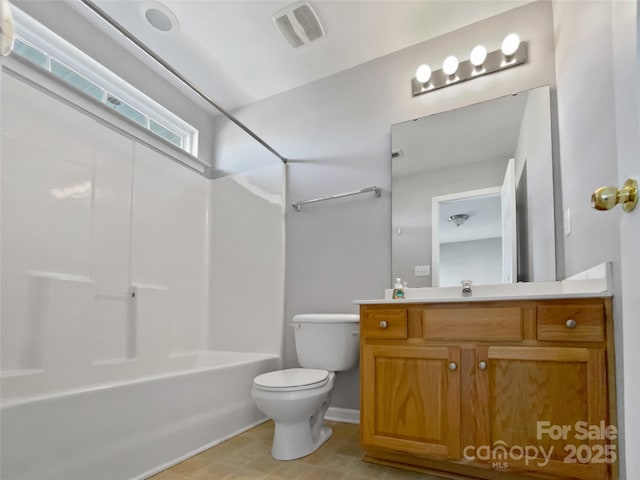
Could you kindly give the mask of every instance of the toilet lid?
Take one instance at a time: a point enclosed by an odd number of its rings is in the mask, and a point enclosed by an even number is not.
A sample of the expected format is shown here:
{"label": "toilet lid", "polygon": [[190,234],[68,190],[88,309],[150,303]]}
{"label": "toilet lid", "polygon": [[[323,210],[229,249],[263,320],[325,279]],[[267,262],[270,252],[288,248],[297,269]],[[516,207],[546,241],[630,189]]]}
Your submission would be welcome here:
{"label": "toilet lid", "polygon": [[325,370],[316,369],[295,368],[270,372],[257,376],[254,380],[255,386],[266,390],[300,390],[320,387],[326,384],[329,379],[329,372]]}

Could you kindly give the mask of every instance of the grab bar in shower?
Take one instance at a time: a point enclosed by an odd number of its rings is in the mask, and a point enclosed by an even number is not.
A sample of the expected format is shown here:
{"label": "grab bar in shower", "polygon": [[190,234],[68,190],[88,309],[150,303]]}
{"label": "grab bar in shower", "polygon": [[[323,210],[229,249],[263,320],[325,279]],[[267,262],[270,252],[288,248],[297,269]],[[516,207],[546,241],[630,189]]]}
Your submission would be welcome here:
{"label": "grab bar in shower", "polygon": [[292,205],[296,212],[300,212],[303,205],[329,200],[360,194],[370,192],[375,192],[376,199],[377,198],[381,197],[381,187],[372,186],[356,191],[340,194],[333,195],[302,201],[297,202],[293,202]]}

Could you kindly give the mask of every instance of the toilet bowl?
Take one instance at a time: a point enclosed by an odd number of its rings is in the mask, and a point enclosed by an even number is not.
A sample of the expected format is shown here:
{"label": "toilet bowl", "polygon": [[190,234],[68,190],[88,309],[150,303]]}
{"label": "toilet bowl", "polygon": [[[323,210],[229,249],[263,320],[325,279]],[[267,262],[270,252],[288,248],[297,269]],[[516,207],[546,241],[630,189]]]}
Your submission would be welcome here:
{"label": "toilet bowl", "polygon": [[303,457],[315,451],[331,437],[332,429],[324,424],[324,416],[330,404],[330,397],[337,371],[349,370],[357,365],[359,350],[359,316],[350,314],[307,314],[295,316],[292,323],[295,330],[296,349],[299,362],[303,368],[295,368],[270,372],[257,376],[253,382],[251,396],[259,410],[274,421],[275,429],[271,455],[278,460],[291,460]]}
{"label": "toilet bowl", "polygon": [[322,370],[297,368],[267,373],[259,376],[254,379],[251,395],[258,408],[267,416],[274,420],[275,429],[271,454],[276,460],[290,460],[303,457],[316,450],[331,437],[332,431],[328,426],[323,425],[324,417],[330,401],[330,393],[334,383],[335,373]]}

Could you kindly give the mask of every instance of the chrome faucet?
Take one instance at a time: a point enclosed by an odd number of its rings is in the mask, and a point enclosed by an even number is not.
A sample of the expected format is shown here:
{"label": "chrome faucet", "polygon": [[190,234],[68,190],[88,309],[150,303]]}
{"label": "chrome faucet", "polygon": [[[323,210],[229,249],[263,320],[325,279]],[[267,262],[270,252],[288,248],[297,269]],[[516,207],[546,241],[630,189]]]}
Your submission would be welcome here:
{"label": "chrome faucet", "polygon": [[462,287],[461,297],[471,297],[472,295],[472,288],[471,290],[472,281],[470,280],[465,280],[461,281]]}

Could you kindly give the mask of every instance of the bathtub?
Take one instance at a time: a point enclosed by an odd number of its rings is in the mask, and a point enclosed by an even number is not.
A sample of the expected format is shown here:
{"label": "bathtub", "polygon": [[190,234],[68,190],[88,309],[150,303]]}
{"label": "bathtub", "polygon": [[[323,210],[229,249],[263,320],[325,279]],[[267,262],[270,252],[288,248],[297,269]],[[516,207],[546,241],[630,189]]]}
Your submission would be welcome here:
{"label": "bathtub", "polygon": [[146,478],[265,420],[264,416],[254,406],[250,396],[252,380],[256,375],[281,368],[281,358],[275,355],[248,353],[207,351],[197,354],[175,356],[171,361],[174,371],[126,380],[107,382],[46,393],[12,395],[5,388],[15,382],[15,393],[26,392],[24,384],[39,383],[37,371],[8,376],[3,379],[3,400],[0,406],[0,477],[4,480],[50,480],[122,480]]}

